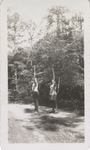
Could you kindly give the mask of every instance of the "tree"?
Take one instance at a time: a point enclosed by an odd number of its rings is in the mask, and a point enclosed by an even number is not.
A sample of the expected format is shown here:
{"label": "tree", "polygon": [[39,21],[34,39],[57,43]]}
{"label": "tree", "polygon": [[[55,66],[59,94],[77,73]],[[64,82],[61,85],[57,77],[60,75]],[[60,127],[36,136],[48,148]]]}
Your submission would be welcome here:
{"label": "tree", "polygon": [[29,55],[28,54],[28,59],[30,59],[31,63],[32,66],[33,56],[34,58],[33,53],[34,47],[33,49],[34,44],[38,41],[41,35],[42,34],[43,34],[42,28],[39,26],[42,24],[43,20],[43,18],[41,22],[38,26],[31,20],[29,20],[29,21],[25,23],[26,29],[26,31],[28,35],[28,42],[30,46]]}
{"label": "tree", "polygon": [[79,32],[83,31],[83,27],[84,19],[82,14],[80,13],[78,14],[74,14],[70,20],[69,19],[69,24],[68,29],[71,31],[69,32],[76,33],[76,31]]}
{"label": "tree", "polygon": [[52,27],[54,25],[55,26],[56,24],[56,28],[57,38],[61,37],[60,36],[60,33],[65,31],[63,30],[65,29],[64,26],[66,21],[65,18],[65,13],[69,12],[69,10],[64,7],[60,6],[55,6],[57,7],[54,7],[49,10],[49,15],[48,13],[47,20],[48,24],[47,27],[48,29]]}
{"label": "tree", "polygon": [[19,14],[17,13],[16,13],[11,17],[8,15],[7,19],[8,17],[7,21],[8,33],[8,41],[11,41],[12,42],[13,40],[14,50],[16,50],[16,39],[18,27],[19,18]]}
{"label": "tree", "polygon": [[23,38],[25,34],[24,30],[25,32],[25,25],[24,21],[21,20],[19,14],[18,13],[14,13],[14,14],[10,16],[9,14],[7,17],[7,21],[8,35],[8,47],[12,48],[14,50],[14,54],[17,50],[18,52],[19,45],[23,43],[24,41],[25,43],[25,37],[23,40]]}

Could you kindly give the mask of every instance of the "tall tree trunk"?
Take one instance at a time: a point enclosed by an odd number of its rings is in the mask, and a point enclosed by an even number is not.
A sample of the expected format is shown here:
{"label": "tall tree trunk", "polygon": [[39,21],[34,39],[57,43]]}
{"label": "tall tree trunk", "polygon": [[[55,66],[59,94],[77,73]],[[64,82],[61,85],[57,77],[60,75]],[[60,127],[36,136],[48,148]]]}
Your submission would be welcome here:
{"label": "tall tree trunk", "polygon": [[18,88],[17,77],[17,69],[15,69],[15,78],[16,90],[18,93]]}
{"label": "tall tree trunk", "polygon": [[58,12],[57,14],[57,38],[61,37],[60,36],[60,16]]}

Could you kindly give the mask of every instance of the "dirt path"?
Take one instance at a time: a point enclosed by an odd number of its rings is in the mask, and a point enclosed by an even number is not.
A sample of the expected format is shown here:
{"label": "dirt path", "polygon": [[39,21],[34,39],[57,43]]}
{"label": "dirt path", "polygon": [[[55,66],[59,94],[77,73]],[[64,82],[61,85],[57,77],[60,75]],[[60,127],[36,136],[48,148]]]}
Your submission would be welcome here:
{"label": "dirt path", "polygon": [[39,114],[35,114],[33,110],[34,110],[34,108],[33,104],[28,105],[10,104],[8,106],[8,124],[9,122],[8,138],[10,143],[51,143],[83,143],[84,141],[84,117],[78,116],[74,113],[66,112],[59,110],[60,111],[56,114],[50,113],[51,109],[43,106],[39,106]]}

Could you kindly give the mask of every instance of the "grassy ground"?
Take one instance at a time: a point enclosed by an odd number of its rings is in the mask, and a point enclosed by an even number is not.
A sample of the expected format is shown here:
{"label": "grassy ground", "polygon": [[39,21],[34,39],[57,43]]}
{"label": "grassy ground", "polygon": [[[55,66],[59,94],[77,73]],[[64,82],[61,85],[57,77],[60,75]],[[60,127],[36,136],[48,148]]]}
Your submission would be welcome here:
{"label": "grassy ground", "polygon": [[84,117],[80,116],[77,116],[77,114],[69,112],[66,112],[62,110],[59,110],[59,112],[57,114],[51,113],[51,109],[43,106],[39,106],[39,114],[35,114],[33,104],[28,105],[10,104],[8,106],[8,129],[8,139],[10,143],[83,143],[84,141]]}

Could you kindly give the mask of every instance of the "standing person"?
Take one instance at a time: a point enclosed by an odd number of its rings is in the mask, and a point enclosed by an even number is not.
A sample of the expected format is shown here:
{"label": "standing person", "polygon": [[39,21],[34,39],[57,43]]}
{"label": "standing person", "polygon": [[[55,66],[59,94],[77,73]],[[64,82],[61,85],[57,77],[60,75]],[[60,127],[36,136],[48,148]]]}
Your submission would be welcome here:
{"label": "standing person", "polygon": [[50,99],[52,102],[52,111],[55,112],[55,107],[56,109],[56,113],[57,111],[57,96],[56,87],[56,83],[54,79],[52,79],[52,84],[50,86]]}
{"label": "standing person", "polygon": [[59,79],[57,89],[57,104],[59,102],[59,98],[60,86],[60,76]]}
{"label": "standing person", "polygon": [[35,112],[38,112],[38,101],[39,97],[38,86],[38,82],[36,77],[33,82],[32,87],[33,96],[35,107]]}

